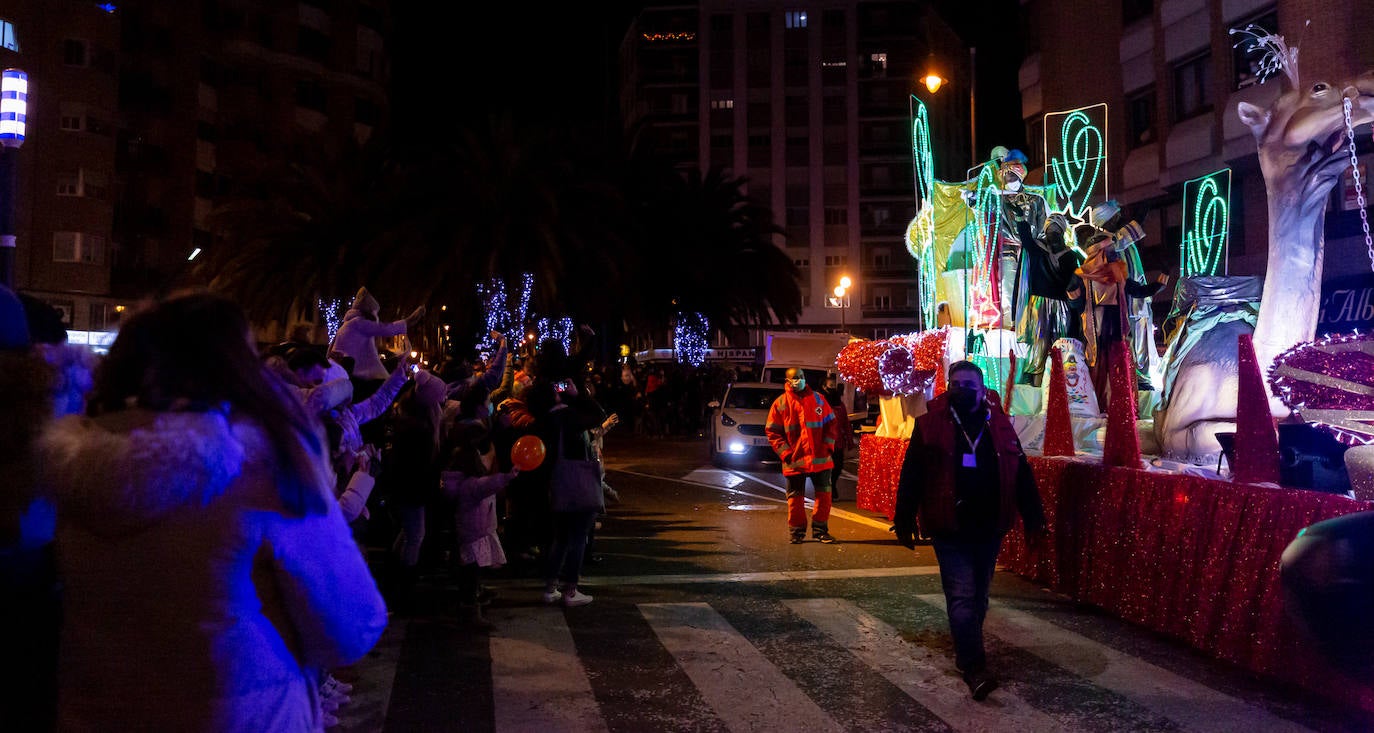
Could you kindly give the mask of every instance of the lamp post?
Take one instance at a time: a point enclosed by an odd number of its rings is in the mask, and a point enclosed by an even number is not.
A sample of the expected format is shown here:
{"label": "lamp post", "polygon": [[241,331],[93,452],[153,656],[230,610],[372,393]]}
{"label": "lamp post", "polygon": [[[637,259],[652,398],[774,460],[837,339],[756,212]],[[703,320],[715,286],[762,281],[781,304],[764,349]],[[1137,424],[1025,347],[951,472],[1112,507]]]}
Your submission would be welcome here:
{"label": "lamp post", "polygon": [[[970,122],[970,150],[973,168],[980,164],[976,138],[976,48],[971,46],[969,50],[969,58],[970,62],[969,71],[970,75],[969,96]],[[920,80],[932,95],[936,93],[948,81],[939,74],[935,59],[934,53],[930,53],[927,64],[927,72]]]}
{"label": "lamp post", "polygon": [[16,69],[7,69],[0,73],[0,283],[13,290],[14,280],[16,237],[16,210],[15,199],[17,168],[17,150],[25,141],[28,87],[26,72]]}
{"label": "lamp post", "polygon": [[833,291],[834,297],[832,300],[840,311],[840,317],[842,330],[847,332],[846,317],[846,313],[848,302],[848,297],[847,293],[852,283],[851,279],[847,276],[842,276]]}

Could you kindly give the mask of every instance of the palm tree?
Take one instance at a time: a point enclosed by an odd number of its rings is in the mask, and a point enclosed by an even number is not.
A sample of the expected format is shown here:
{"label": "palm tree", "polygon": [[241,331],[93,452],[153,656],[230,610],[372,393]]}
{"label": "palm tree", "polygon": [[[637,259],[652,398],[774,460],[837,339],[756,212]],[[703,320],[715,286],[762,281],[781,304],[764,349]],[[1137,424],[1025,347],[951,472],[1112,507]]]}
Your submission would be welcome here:
{"label": "palm tree", "polygon": [[717,326],[764,326],[775,322],[796,322],[801,314],[800,274],[792,259],[774,243],[774,236],[783,233],[769,208],[744,195],[745,178],[728,176],[720,168],[680,174],[664,163],[640,160],[634,167],[628,189],[637,196],[634,209],[639,250],[656,263],[640,292],[641,324],[651,328],[666,325],[679,312],[702,312]]}
{"label": "palm tree", "polygon": [[477,283],[501,277],[513,291],[526,271],[536,275],[531,309],[547,315],[572,314],[583,320],[602,318],[615,307],[617,285],[627,276],[623,205],[618,187],[591,161],[576,160],[567,143],[538,128],[518,129],[508,117],[488,117],[482,125],[456,131],[453,144],[407,172],[420,182],[406,186],[415,193],[408,205],[420,210],[415,217],[403,217],[410,225],[402,239],[426,243],[394,253],[402,266],[389,268],[392,277],[403,278],[411,289],[457,300],[471,296]]}
{"label": "palm tree", "polygon": [[[211,287],[235,297],[258,323],[274,320],[284,323],[295,313],[308,312],[318,297],[347,297],[385,266],[386,244],[395,237],[396,206],[398,172],[385,143],[376,137],[363,146],[346,148],[334,157],[312,150],[293,160],[272,160],[213,212],[210,222],[218,240],[196,270]],[[387,299],[387,304],[401,307],[408,304]]]}

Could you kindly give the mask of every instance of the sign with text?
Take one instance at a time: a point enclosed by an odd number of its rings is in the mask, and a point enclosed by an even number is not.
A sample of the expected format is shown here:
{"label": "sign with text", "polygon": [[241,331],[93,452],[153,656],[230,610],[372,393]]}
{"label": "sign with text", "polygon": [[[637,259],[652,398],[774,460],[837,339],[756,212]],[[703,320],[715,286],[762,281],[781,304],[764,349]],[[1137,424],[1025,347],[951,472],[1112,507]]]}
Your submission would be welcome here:
{"label": "sign with text", "polygon": [[1335,278],[1323,282],[1317,328],[1317,334],[1349,333],[1358,329],[1363,332],[1374,330],[1374,273]]}

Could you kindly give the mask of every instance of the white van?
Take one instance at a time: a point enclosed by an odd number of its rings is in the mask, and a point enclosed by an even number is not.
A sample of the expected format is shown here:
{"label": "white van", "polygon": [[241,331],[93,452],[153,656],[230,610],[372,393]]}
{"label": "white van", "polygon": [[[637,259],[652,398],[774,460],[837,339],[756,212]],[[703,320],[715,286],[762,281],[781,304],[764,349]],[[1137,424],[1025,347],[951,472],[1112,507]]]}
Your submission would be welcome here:
{"label": "white van", "polygon": [[794,367],[802,369],[806,376],[808,386],[820,392],[827,377],[834,376],[842,392],[842,398],[850,424],[864,421],[868,416],[867,398],[842,379],[836,367],[836,360],[839,353],[853,338],[847,334],[787,332],[766,332],[765,337],[765,359],[761,381],[766,383],[784,384],[786,370]]}

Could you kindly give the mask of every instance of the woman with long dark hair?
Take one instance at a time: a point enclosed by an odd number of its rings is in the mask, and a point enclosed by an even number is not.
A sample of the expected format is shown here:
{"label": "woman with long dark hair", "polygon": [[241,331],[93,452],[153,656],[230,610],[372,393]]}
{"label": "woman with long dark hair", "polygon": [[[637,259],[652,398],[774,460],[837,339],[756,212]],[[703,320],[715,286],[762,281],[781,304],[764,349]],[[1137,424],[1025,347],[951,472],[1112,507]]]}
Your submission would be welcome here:
{"label": "woman with long dark hair", "polygon": [[131,317],[96,372],[88,417],[59,420],[42,440],[45,476],[57,502],[59,571],[65,586],[59,686],[59,728],[83,730],[199,729],[221,731],[320,730],[323,720],[318,698],[318,670],[357,661],[376,643],[386,624],[385,606],[332,495],[333,479],[319,426],[290,391],[260,363],[245,316],[238,306],[216,295],[194,294],[175,297]]}

